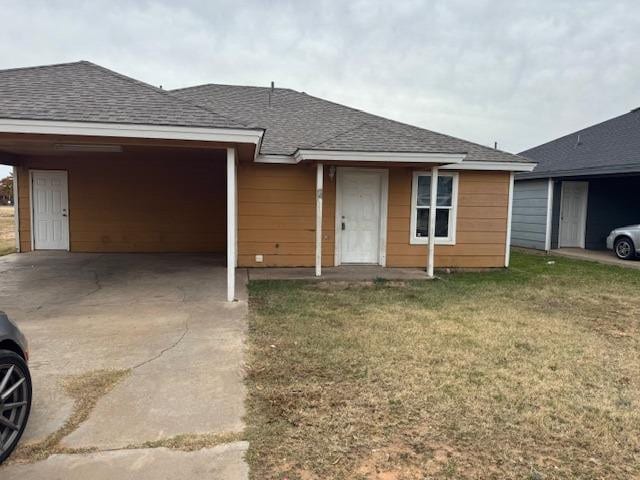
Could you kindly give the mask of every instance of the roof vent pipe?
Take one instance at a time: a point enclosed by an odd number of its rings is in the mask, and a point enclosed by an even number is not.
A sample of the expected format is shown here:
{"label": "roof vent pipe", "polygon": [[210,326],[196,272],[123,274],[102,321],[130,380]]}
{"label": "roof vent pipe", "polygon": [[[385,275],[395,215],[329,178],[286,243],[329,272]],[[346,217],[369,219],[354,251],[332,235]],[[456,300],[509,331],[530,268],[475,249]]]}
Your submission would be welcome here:
{"label": "roof vent pipe", "polygon": [[577,136],[577,140],[575,145],[574,148],[579,147],[577,146],[581,145],[581,137],[579,133]]}
{"label": "roof vent pipe", "polygon": [[271,81],[271,86],[269,92],[269,106],[271,106],[272,102],[272,95],[274,91],[274,81]]}

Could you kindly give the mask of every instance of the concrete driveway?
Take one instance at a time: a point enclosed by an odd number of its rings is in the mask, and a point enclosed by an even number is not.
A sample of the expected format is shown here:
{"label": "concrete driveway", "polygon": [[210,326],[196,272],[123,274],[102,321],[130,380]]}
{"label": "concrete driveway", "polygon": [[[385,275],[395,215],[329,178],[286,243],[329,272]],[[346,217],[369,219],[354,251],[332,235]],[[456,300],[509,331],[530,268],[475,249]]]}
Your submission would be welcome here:
{"label": "concrete driveway", "polygon": [[[221,444],[221,439],[237,439],[244,428],[242,420],[245,393],[242,378],[243,347],[247,307],[244,281],[238,280],[239,303],[224,303],[226,274],[221,258],[207,255],[73,254],[55,252],[11,255],[0,258],[0,307],[17,322],[30,341],[34,399],[29,425],[22,440],[23,458],[26,445],[47,445],[58,431],[54,456],[28,463],[11,462],[0,469],[2,479],[57,478],[183,478],[207,476],[211,478],[239,479],[248,477],[243,458],[247,443],[239,441]],[[98,399],[87,418],[70,428],[64,422],[78,418],[77,404],[64,387],[72,379],[92,378],[107,368],[123,374],[114,387]],[[201,441],[205,448],[189,451],[175,436]]]}

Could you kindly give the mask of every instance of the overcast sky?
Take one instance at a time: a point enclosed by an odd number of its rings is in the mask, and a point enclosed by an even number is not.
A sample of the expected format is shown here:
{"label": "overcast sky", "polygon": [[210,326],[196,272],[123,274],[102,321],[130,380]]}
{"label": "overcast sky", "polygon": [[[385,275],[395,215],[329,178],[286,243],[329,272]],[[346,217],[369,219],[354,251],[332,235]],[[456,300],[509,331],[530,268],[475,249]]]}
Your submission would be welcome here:
{"label": "overcast sky", "polygon": [[0,32],[0,69],[86,59],[166,89],[205,83],[223,83],[267,86],[272,79],[279,86],[292,88],[378,114],[487,145],[497,140],[501,149],[517,152],[640,106],[640,14],[637,1],[517,1],[442,0],[428,1],[248,1],[176,0],[152,2],[135,1],[0,1],[2,21]]}

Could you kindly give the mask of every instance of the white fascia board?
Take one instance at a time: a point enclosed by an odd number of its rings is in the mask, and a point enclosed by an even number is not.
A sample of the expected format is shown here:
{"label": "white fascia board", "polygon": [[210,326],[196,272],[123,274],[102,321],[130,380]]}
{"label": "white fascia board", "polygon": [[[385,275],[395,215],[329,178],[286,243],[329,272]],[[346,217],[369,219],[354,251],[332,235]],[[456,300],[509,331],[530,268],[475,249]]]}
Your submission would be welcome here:
{"label": "white fascia board", "polygon": [[373,162],[398,163],[417,163],[442,164],[459,163],[465,158],[466,154],[427,153],[411,152],[374,152],[352,151],[310,150],[299,150],[293,155],[298,162],[307,160],[320,161]]}
{"label": "white fascia board", "polygon": [[254,159],[255,163],[274,164],[297,164],[298,162],[293,156],[287,155],[259,155]]}
{"label": "white fascia board", "polygon": [[461,163],[450,165],[445,165],[439,168],[447,170],[482,170],[524,172],[532,172],[537,163],[515,162],[496,162],[474,161],[465,161]]}
{"label": "white fascia board", "polygon": [[264,131],[255,129],[216,128],[154,125],[86,122],[52,121],[30,120],[0,119],[0,133],[48,134],[53,135],[73,135],[107,137],[158,139],[219,142],[260,144]]}

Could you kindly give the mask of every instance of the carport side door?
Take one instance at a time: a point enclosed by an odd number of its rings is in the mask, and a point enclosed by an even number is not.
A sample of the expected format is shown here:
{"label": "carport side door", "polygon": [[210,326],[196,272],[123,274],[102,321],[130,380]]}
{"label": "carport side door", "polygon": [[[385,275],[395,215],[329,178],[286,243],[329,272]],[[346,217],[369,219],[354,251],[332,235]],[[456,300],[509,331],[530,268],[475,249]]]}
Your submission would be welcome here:
{"label": "carport side door", "polygon": [[585,237],[587,208],[588,182],[578,181],[562,181],[559,241],[559,247],[585,247]]}
{"label": "carport side door", "polygon": [[67,171],[31,171],[32,226],[33,246],[35,250],[69,250],[68,196]]}

